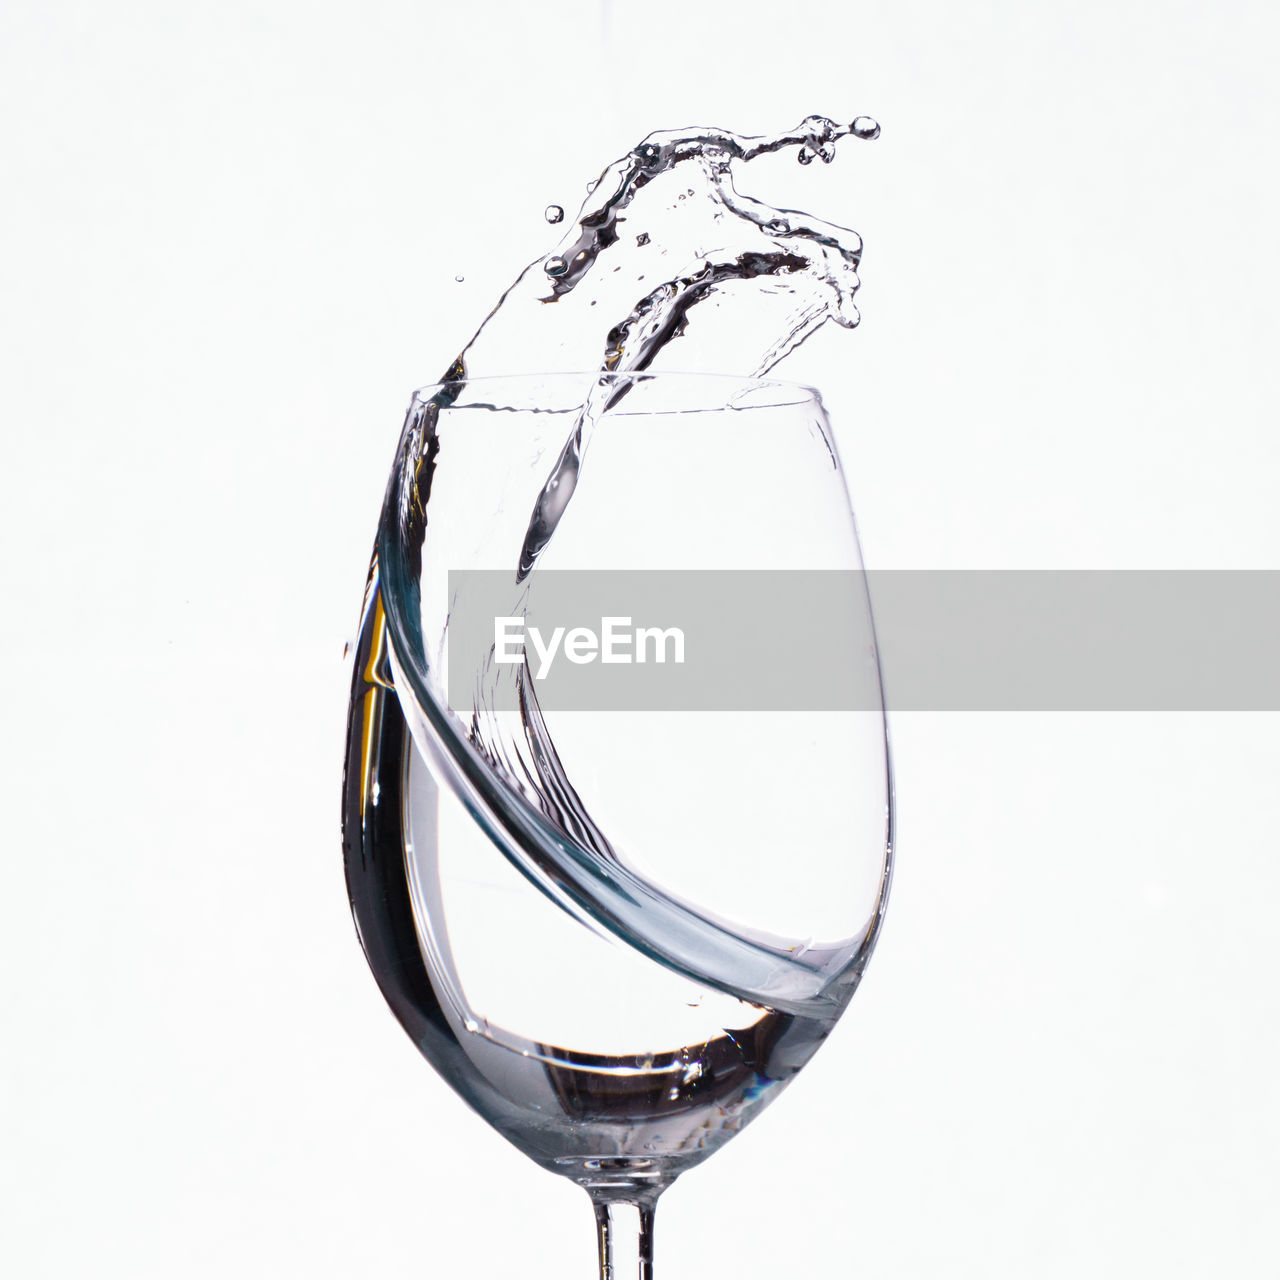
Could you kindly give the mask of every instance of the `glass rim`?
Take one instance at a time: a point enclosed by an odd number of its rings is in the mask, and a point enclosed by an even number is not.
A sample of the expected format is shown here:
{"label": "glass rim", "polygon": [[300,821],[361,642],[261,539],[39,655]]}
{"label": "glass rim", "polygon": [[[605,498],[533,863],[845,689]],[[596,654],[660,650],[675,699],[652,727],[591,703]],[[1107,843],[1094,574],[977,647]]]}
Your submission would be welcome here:
{"label": "glass rim", "polygon": [[806,383],[773,377],[690,370],[607,371],[608,370],[542,370],[445,378],[416,387],[411,394],[411,403],[428,403],[439,393],[473,386],[496,387],[507,385],[531,385],[548,381],[566,385],[582,384],[663,383],[676,384],[687,382],[696,385],[734,385],[751,389],[773,388],[790,394],[792,398],[779,400],[770,405],[755,405],[746,407],[782,407],[810,402],[822,406],[822,395],[818,388]]}

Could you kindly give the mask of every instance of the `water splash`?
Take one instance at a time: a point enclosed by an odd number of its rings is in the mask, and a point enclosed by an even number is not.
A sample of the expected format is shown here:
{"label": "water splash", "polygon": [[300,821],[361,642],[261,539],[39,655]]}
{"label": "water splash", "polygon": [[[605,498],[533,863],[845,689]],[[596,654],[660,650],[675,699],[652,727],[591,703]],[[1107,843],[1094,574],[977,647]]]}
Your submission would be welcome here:
{"label": "water splash", "polygon": [[[611,374],[645,371],[660,364],[761,377],[829,320],[850,329],[860,321],[854,302],[863,243],[857,233],[792,210],[777,210],[736,190],[732,166],[792,147],[802,162],[834,160],[836,141],[848,135],[865,141],[879,136],[879,123],[865,115],[844,126],[823,116],[809,116],[793,129],[774,135],[749,137],[719,129],[653,133],[602,173],[557,247],[519,275],[447,374],[455,380],[525,368],[572,371],[596,368]],[[596,418],[621,394],[616,381],[592,391],[542,491],[518,557],[517,581],[527,579],[572,498]]]}
{"label": "water splash", "polygon": [[[448,371],[433,403],[415,403],[401,459],[406,484],[384,523],[355,661],[345,812],[352,904],[372,966],[403,1024],[461,1094],[502,1132],[540,1163],[592,1187],[641,1185],[648,1196],[735,1134],[812,1055],[852,992],[874,937],[885,888],[864,938],[824,959],[715,927],[689,909],[677,919],[660,888],[632,875],[640,908],[605,929],[641,954],[693,979],[700,994],[682,1010],[723,999],[747,1002],[739,1011],[711,1019],[722,1030],[683,1048],[618,1057],[588,1051],[594,1046],[527,1041],[456,1004],[450,957],[430,928],[442,906],[414,880],[412,852],[439,838],[434,782],[423,764],[432,736],[397,670],[398,701],[379,663],[397,661],[383,619],[379,564],[389,564],[388,541],[405,552],[396,579],[412,607],[423,579],[422,551],[436,471],[454,464],[436,429],[441,407],[459,401],[469,378],[529,370],[607,373],[564,418],[568,436],[533,507],[513,580],[511,615],[520,615],[537,580],[537,562],[573,497],[596,422],[651,368],[691,368],[748,375],[765,373],[829,319],[852,329],[862,241],[854,232],[745,197],[733,186],[733,166],[791,147],[802,163],[831,162],[840,137],[875,138],[880,127],[867,116],[843,126],[813,115],[785,133],[755,139],[713,129],[653,134],[603,172],[560,240],[522,272]],[[502,842],[506,856],[563,907],[548,885],[579,885],[594,899],[627,868],[584,806],[556,751],[526,670],[495,665],[490,654],[450,654],[450,661],[471,664],[476,699],[468,724],[434,739],[454,802],[466,792],[450,764],[477,751],[504,787],[541,812],[574,848],[558,861],[533,838]],[[482,465],[461,512],[446,505],[447,519],[490,523],[493,507],[471,500],[486,482]],[[518,680],[519,722],[493,716],[498,678]],[[431,794],[416,835],[417,808],[405,798],[420,782]],[[416,621],[440,637],[449,621],[421,607]],[[424,756],[405,744],[405,711]],[[564,210],[549,205],[546,221],[558,225]]]}
{"label": "water splash", "polygon": [[[651,369],[680,367],[757,377],[767,372],[829,320],[851,330],[860,320],[854,302],[863,243],[857,233],[791,209],[777,209],[738,191],[733,168],[784,149],[829,164],[840,138],[874,139],[880,126],[864,115],[845,125],[812,115],[790,131],[752,138],[716,129],[654,133],[603,171],[557,245],[524,269],[447,371],[437,401],[421,405],[414,429],[417,443],[403,455],[414,476],[402,493],[398,540],[411,549],[422,546],[438,443],[436,421],[440,406],[459,402],[470,379],[534,369],[544,372],[597,370],[533,505],[515,560],[508,616],[525,617],[540,557],[554,536],[581,480],[595,426],[634,386],[635,378]],[[622,865],[620,855],[582,801],[550,735],[530,672],[524,665],[496,664],[492,648],[486,653],[449,653],[452,672],[462,663],[474,698],[465,737],[497,776],[538,810],[597,867]],[[789,954],[778,965],[834,972],[835,953],[810,965]],[[446,616],[423,626],[439,635],[448,630]],[[499,705],[518,706],[518,718],[494,714]],[[655,945],[655,951],[678,955],[679,945]]]}
{"label": "water splash", "polygon": [[526,370],[627,372],[666,367],[761,376],[828,320],[851,329],[860,319],[854,302],[863,243],[857,233],[796,211],[775,209],[736,190],[733,171],[760,156],[788,149],[831,161],[840,138],[871,140],[880,126],[866,115],[844,125],[812,115],[792,129],[756,138],[712,128],[653,133],[602,172],[559,242],[521,272],[445,375],[457,380]]}

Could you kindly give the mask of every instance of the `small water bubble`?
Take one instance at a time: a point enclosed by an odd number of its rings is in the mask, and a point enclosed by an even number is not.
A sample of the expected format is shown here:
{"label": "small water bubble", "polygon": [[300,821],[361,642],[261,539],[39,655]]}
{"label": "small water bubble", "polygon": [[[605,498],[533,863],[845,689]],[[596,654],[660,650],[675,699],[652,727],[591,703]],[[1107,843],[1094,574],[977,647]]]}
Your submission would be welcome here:
{"label": "small water bubble", "polygon": [[776,218],[769,221],[764,224],[764,229],[772,235],[779,235],[784,234],[790,229],[788,224],[784,219]]}
{"label": "small water bubble", "polygon": [[549,204],[544,211],[544,216],[546,221],[551,224],[558,224],[564,219],[564,211],[563,207],[556,204]]}
{"label": "small water bubble", "polygon": [[567,263],[563,258],[557,255],[553,255],[547,259],[544,265],[544,270],[547,275],[556,278],[564,275],[567,269]]}
{"label": "small water bubble", "polygon": [[460,274],[456,274],[454,278],[455,282],[462,283],[465,279],[464,275]]}
{"label": "small water bubble", "polygon": [[598,180],[592,180],[586,184],[586,191],[589,193],[593,192],[598,184]]}
{"label": "small water bubble", "polygon": [[650,243],[650,235],[646,232],[642,232],[637,236],[636,241],[637,246],[643,246]]}
{"label": "small water bubble", "polygon": [[344,642],[343,651],[342,656],[345,660],[351,651],[351,642]]}
{"label": "small water bubble", "polygon": [[868,140],[872,140],[878,137],[881,131],[880,125],[873,117],[863,115],[856,117],[851,126],[851,132],[857,137]]}

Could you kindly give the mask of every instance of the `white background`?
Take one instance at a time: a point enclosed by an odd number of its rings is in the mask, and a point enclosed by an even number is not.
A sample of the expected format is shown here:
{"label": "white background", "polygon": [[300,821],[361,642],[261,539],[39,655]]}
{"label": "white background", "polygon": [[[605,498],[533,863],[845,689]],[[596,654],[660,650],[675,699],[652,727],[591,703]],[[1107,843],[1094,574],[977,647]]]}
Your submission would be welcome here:
{"label": "white background", "polygon": [[[789,126],[809,112],[880,117],[882,140],[776,179],[785,200],[858,229],[866,241],[859,332],[822,332],[787,370],[824,387],[850,472],[868,561],[875,567],[1280,567],[1277,479],[1277,11],[1273,3],[1130,0],[652,3],[166,3],[9,0],[0,16],[0,315],[5,859],[0,914],[0,1269],[12,1277],[583,1276],[593,1269],[587,1201],[510,1150],[439,1083],[385,1009],[359,952],[346,907],[337,829],[345,667],[381,490],[409,389],[437,375],[518,268],[546,247],[545,203],[576,207],[586,180],[651,129],[712,122],[749,133]],[[1274,1275],[1280,1169],[1277,719],[1271,715],[915,715],[896,722],[901,861],[886,933],[852,1012],[794,1090],[731,1147],[668,1194],[660,1218],[660,1276],[1012,1277]]]}

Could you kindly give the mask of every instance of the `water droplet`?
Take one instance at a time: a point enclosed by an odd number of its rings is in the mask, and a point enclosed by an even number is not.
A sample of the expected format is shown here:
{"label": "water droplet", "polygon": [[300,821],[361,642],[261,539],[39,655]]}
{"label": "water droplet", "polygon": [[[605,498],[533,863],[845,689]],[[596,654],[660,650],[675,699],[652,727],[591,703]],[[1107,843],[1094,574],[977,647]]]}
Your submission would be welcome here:
{"label": "water droplet", "polygon": [[465,278],[462,274],[457,274],[454,278],[455,282],[461,283],[464,282]]}
{"label": "water droplet", "polygon": [[784,219],[776,218],[769,221],[764,224],[764,229],[771,234],[776,235],[785,234],[789,229],[789,225]]}
{"label": "water droplet", "polygon": [[855,137],[870,140],[877,138],[880,134],[881,128],[878,122],[872,117],[863,115],[858,117],[852,122],[851,130]]}
{"label": "water droplet", "polygon": [[636,241],[637,246],[643,246],[650,243],[650,235],[646,232],[642,232],[637,236]]}
{"label": "water droplet", "polygon": [[562,221],[564,217],[564,208],[556,204],[549,204],[544,211],[544,216],[547,222],[551,224],[556,224]]}
{"label": "water droplet", "polygon": [[809,165],[815,157],[815,153],[806,145],[802,146],[797,154],[797,160],[802,165]]}
{"label": "water droplet", "polygon": [[351,642],[345,642],[343,648],[343,653],[342,655],[344,659],[348,656],[351,650]]}
{"label": "water droplet", "polygon": [[553,255],[547,259],[544,265],[544,270],[548,276],[555,278],[564,275],[567,269],[567,264],[563,258],[557,255]]}
{"label": "water droplet", "polygon": [[833,143],[829,142],[824,142],[819,147],[817,153],[823,162],[827,164],[831,163],[835,157],[836,151]]}
{"label": "water droplet", "polygon": [[592,180],[586,184],[586,189],[588,193],[593,192],[598,184],[598,180]]}

